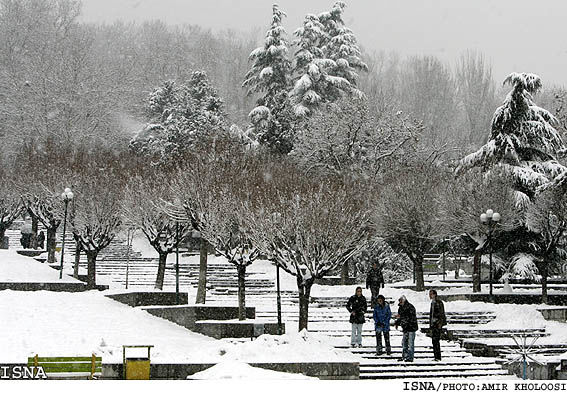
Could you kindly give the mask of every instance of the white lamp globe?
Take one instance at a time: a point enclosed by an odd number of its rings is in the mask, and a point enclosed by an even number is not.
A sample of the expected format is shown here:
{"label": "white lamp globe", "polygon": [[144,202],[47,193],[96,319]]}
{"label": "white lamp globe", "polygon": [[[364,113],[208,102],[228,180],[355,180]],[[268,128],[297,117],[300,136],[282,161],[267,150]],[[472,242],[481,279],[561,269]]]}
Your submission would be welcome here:
{"label": "white lamp globe", "polygon": [[495,212],[491,209],[487,209],[489,210],[486,210],[486,214],[488,219],[492,218],[492,217],[494,213]]}
{"label": "white lamp globe", "polygon": [[66,193],[70,193],[71,191],[71,189],[69,188],[65,188],[64,192]]}
{"label": "white lamp globe", "polygon": [[496,222],[499,222],[501,219],[501,215],[497,212],[495,212],[492,217],[492,220]]}
{"label": "white lamp globe", "polygon": [[487,217],[486,213],[484,213],[480,215],[480,218],[481,222],[486,223],[488,221],[488,217]]}
{"label": "white lamp globe", "polygon": [[72,192],[68,192],[67,194],[67,198],[70,200],[72,200],[74,197],[74,193]]}

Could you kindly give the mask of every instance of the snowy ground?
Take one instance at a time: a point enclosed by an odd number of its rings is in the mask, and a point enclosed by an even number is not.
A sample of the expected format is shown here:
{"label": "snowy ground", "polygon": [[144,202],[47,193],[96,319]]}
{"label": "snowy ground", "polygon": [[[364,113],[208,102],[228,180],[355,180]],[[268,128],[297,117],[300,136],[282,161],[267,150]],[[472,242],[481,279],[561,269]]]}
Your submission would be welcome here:
{"label": "snowy ground", "polygon": [[76,279],[64,274],[62,279],[59,279],[59,272],[50,267],[45,263],[41,263],[35,259],[18,254],[15,250],[0,250],[0,282],[14,282],[21,283],[25,282],[36,283],[82,283]]}
{"label": "snowy ground", "polygon": [[225,361],[227,362],[222,362],[208,369],[187,377],[187,379],[200,380],[291,380],[295,380],[318,379],[300,374],[285,373],[253,367],[245,363],[237,361]]}
{"label": "snowy ground", "polygon": [[120,362],[122,358],[122,345],[154,345],[152,352],[152,362],[187,362],[214,363],[226,360],[238,360],[248,362],[282,362],[353,361],[352,354],[334,349],[324,337],[299,333],[277,336],[262,336],[253,341],[232,343],[226,340],[217,340],[190,331],[169,321],[155,317],[140,309],[130,307],[106,297],[99,292],[67,293],[42,291],[34,292],[0,291],[0,310],[3,314],[0,335],[3,346],[0,352],[0,360],[4,362],[23,362],[35,354],[46,356],[81,355],[93,353],[103,357],[104,362]]}

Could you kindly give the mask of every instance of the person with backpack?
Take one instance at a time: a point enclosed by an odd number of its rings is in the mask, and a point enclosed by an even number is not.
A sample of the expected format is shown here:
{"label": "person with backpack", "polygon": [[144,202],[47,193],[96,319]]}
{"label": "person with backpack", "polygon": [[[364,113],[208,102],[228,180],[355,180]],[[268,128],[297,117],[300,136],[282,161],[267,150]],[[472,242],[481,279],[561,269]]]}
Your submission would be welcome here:
{"label": "person with backpack", "polygon": [[377,297],[380,293],[380,287],[384,288],[384,279],[382,271],[375,261],[367,274],[366,283],[366,288],[371,290],[371,307],[373,310],[376,304]]}
{"label": "person with backpack", "polygon": [[367,310],[367,302],[365,298],[362,294],[362,287],[357,287],[354,295],[350,297],[347,303],[346,307],[350,314],[350,323],[352,324],[351,343],[351,347],[353,348],[357,346],[362,348],[362,328],[365,321],[365,314]]}
{"label": "person with backpack", "polygon": [[399,306],[398,313],[396,316],[395,328],[402,327],[403,334],[402,343],[402,356],[400,361],[413,362],[414,358],[415,344],[415,337],[418,326],[416,310],[414,306],[410,303],[403,294],[399,299]]}
{"label": "person with backpack", "polygon": [[383,335],[387,355],[391,355],[390,334],[389,336],[390,328],[390,322],[392,315],[389,304],[385,301],[385,297],[382,295],[377,295],[377,303],[373,312],[373,318],[375,323],[376,343],[377,341],[376,350],[376,355],[378,356],[382,355],[382,337]]}
{"label": "person with backpack", "polygon": [[431,300],[430,312],[429,317],[429,325],[431,333],[434,356],[435,361],[441,361],[441,353],[440,340],[443,327],[446,325],[446,318],[443,301],[439,298],[436,290],[433,289],[429,291],[429,296]]}

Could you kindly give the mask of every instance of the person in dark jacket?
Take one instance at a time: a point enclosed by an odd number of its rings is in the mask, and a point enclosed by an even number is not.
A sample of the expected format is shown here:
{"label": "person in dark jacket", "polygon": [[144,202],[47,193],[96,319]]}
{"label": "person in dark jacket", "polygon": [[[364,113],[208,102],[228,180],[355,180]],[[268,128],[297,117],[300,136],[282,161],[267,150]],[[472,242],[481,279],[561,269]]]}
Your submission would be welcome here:
{"label": "person in dark jacket", "polygon": [[41,231],[38,235],[37,241],[39,249],[44,249],[45,235],[44,231]]}
{"label": "person in dark jacket", "polygon": [[402,356],[401,361],[412,362],[414,358],[414,345],[416,332],[418,329],[417,317],[415,308],[412,304],[408,302],[406,297],[402,295],[399,299],[399,308],[396,317],[395,327],[401,326],[403,331],[402,346]]}
{"label": "person in dark jacket", "polygon": [[390,333],[390,322],[392,315],[391,310],[389,304],[385,301],[385,297],[382,295],[378,295],[377,299],[377,303],[375,307],[373,312],[373,316],[375,324],[376,340],[377,341],[376,350],[376,355],[382,355],[382,335],[383,335],[386,348],[386,354],[389,355],[391,354],[391,349],[389,331]]}
{"label": "person in dark jacket", "polygon": [[376,304],[377,297],[380,293],[380,287],[384,288],[384,279],[381,268],[380,269],[375,261],[372,266],[367,275],[366,282],[366,288],[371,290],[371,308],[373,309]]}
{"label": "person in dark jacket", "polygon": [[362,287],[357,287],[354,295],[350,297],[347,303],[346,307],[350,314],[350,323],[352,324],[351,343],[351,347],[362,347],[362,328],[365,321],[365,314],[367,310],[367,302],[365,298],[362,294]]}
{"label": "person in dark jacket", "polygon": [[447,325],[446,324],[446,318],[443,301],[437,296],[437,291],[433,289],[429,291],[429,296],[431,300],[431,303],[429,319],[429,325],[431,332],[432,341],[435,361],[441,361],[441,355],[440,340],[443,326]]}

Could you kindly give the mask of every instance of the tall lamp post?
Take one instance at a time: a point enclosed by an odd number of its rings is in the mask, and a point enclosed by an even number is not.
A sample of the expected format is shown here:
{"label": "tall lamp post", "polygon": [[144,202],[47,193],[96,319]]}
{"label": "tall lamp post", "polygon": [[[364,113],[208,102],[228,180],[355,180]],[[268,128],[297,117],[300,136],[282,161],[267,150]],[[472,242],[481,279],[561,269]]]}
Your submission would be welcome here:
{"label": "tall lamp post", "polygon": [[74,195],[70,188],[65,188],[64,192],[61,195],[65,205],[64,220],[62,240],[61,254],[60,269],[60,274],[59,278],[62,279],[63,272],[64,258],[65,235],[66,233],[66,226],[68,207],[69,202],[73,199]]}
{"label": "tall lamp post", "polygon": [[498,212],[494,212],[491,208],[482,213],[480,216],[481,223],[488,227],[487,240],[489,247],[489,294],[492,298],[493,294],[493,263],[492,259],[493,247],[493,242],[492,240],[493,232],[496,226],[501,220],[501,216]]}

